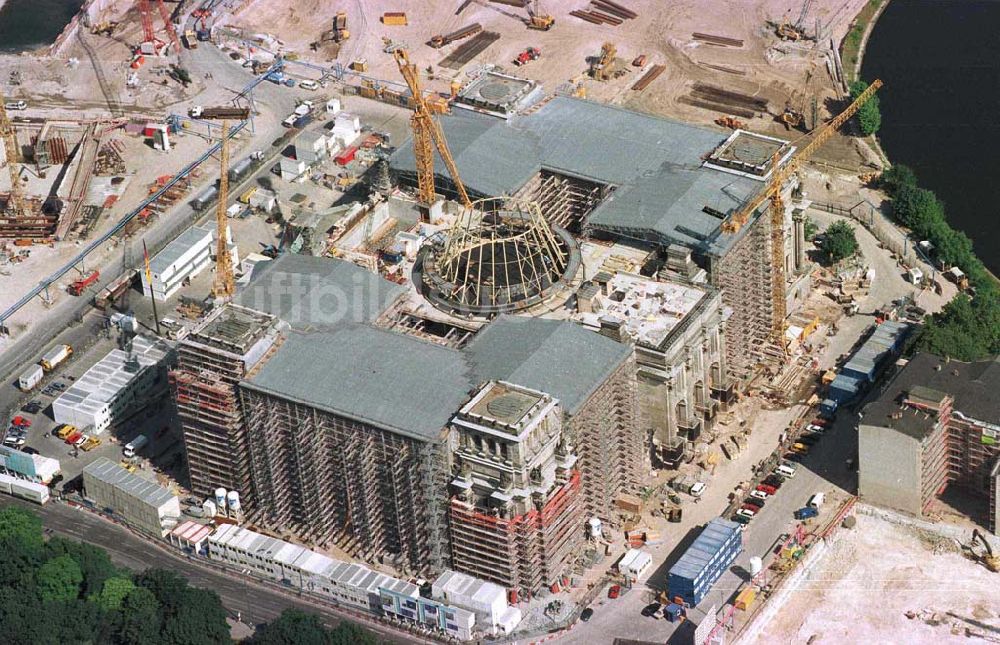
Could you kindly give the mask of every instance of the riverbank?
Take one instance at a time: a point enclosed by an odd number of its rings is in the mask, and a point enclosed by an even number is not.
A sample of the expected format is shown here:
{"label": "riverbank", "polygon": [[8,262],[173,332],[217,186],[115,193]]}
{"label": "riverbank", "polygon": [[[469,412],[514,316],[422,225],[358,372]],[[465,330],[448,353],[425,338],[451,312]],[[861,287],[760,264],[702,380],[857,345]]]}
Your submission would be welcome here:
{"label": "riverbank", "polygon": [[841,49],[841,57],[844,68],[849,71],[848,82],[858,79],[865,49],[872,31],[878,19],[889,4],[890,0],[870,0],[855,18],[852,26],[845,37]]}

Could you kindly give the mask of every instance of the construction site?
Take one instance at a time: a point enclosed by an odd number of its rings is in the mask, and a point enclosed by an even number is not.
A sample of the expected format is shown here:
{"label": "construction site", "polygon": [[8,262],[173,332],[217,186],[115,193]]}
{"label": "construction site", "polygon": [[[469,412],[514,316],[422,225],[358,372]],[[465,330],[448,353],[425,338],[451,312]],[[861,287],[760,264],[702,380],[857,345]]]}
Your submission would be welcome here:
{"label": "construction site", "polygon": [[[761,483],[767,469],[804,458],[826,429],[841,433],[823,464],[786,486],[851,509],[857,479],[857,414],[833,418],[862,336],[886,342],[879,369],[893,371],[910,326],[957,290],[932,278],[920,285],[905,280],[917,262],[877,227],[865,179],[879,166],[851,120],[883,84],[874,81],[851,99],[838,47],[865,0],[760,0],[738,12],[723,1],[467,0],[401,6],[391,2],[91,0],[47,52],[0,58],[6,359],[14,364],[60,334],[86,333],[69,322],[132,315],[177,353],[168,373],[184,466],[175,483],[196,501],[236,495],[246,529],[415,582],[455,571],[499,586],[522,612],[525,639],[571,625],[593,606],[596,632],[587,638],[648,637],[648,624],[629,625],[647,601],[718,630],[761,630],[758,639],[837,640],[834,624],[757,619],[773,590],[757,576],[721,566],[714,595],[667,598],[674,550],[688,547],[707,521],[722,522],[730,556],[749,572],[751,555],[773,553],[775,578],[793,581],[802,545],[823,544],[846,514],[828,507],[818,523],[789,525],[789,516],[809,498],[781,503],[782,518],[748,523],[778,489]],[[994,528],[998,490],[992,447],[950,478],[974,483]],[[831,264],[819,252],[816,233],[834,222],[854,218],[859,251]],[[904,500],[919,516],[941,489],[943,468],[928,468]],[[889,528],[830,539],[833,550],[882,548],[874,540]],[[861,482],[889,498],[894,484],[865,472],[881,449],[861,452]],[[987,610],[936,607],[902,617],[924,635],[926,612]],[[932,457],[971,450],[956,439],[935,443]],[[869,558],[837,557],[846,581]],[[205,515],[199,503],[183,511],[207,523],[232,523]]]}

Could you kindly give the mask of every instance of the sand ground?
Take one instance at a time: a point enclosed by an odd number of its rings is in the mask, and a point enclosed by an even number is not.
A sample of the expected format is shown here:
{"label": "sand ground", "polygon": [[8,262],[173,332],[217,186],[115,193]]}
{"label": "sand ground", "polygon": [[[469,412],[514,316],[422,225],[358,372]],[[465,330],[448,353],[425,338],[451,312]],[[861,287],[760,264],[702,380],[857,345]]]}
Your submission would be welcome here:
{"label": "sand ground", "polygon": [[802,582],[771,624],[766,627],[754,643],[808,643],[815,645],[849,643],[936,643],[1000,641],[1000,600],[997,596],[998,575],[962,555],[960,547],[954,541],[893,524],[879,518],[858,513],[856,527],[841,537],[806,579]]}

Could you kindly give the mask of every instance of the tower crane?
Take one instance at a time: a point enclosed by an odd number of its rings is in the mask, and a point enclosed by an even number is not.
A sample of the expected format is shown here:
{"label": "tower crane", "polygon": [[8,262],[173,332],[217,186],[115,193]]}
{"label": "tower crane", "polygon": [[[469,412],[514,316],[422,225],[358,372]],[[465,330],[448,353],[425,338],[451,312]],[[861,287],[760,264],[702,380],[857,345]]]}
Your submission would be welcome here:
{"label": "tower crane", "polygon": [[20,218],[26,216],[28,212],[24,199],[17,165],[20,160],[19,149],[14,128],[9,119],[4,106],[5,98],[0,91],[0,135],[4,144],[7,164],[11,182],[10,195],[7,205],[7,209],[13,217]]}
{"label": "tower crane", "polygon": [[[153,20],[150,5],[150,0],[137,0],[143,29],[143,41],[140,45],[140,52],[158,56],[163,54],[165,43],[156,37],[153,25]],[[166,31],[176,51],[180,53],[180,43],[163,0],[153,0],[155,1]],[[148,42],[150,50],[146,51],[141,51]]]}
{"label": "tower crane", "polygon": [[784,348],[784,320],[786,316],[784,256],[784,201],[781,194],[785,183],[816,150],[820,147],[882,87],[881,80],[876,79],[844,110],[811,135],[812,139],[789,159],[782,167],[778,165],[783,149],[779,148],[771,158],[771,175],[765,187],[722,224],[722,232],[733,234],[741,230],[760,206],[766,201],[770,201],[771,243],[772,301],[773,325],[772,332],[780,347]]}
{"label": "tower crane", "polygon": [[413,134],[414,155],[418,178],[418,200],[425,206],[430,206],[435,199],[434,162],[433,149],[436,147],[449,172],[460,200],[464,206],[471,206],[471,201],[461,180],[456,165],[439,124],[433,117],[433,113],[424,96],[417,66],[411,62],[405,48],[398,48],[392,54],[410,90],[413,103],[413,112],[410,123]]}
{"label": "tower crane", "polygon": [[215,298],[228,299],[234,294],[235,288],[234,270],[228,248],[228,226],[227,209],[229,185],[229,157],[230,123],[234,120],[246,120],[249,116],[249,107],[225,107],[207,108],[203,110],[200,118],[220,121],[222,136],[220,148],[220,174],[216,213],[216,235],[217,239],[216,260],[216,272],[212,291]]}

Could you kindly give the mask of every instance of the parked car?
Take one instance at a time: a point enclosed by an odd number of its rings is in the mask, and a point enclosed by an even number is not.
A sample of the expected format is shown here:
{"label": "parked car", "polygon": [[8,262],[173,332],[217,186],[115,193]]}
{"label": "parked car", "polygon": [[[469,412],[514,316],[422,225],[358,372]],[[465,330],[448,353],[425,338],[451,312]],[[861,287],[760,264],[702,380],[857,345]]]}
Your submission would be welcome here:
{"label": "parked car", "polygon": [[26,428],[31,427],[32,423],[30,419],[27,418],[20,415],[16,415],[11,421],[12,426],[21,427]]}
{"label": "parked car", "polygon": [[783,477],[775,473],[773,473],[765,478],[762,483],[765,485],[770,486],[776,489],[779,489],[785,480]]}
{"label": "parked car", "polygon": [[756,511],[748,508],[743,507],[736,511],[736,516],[742,517],[748,519],[752,519],[756,515]]}
{"label": "parked car", "polygon": [[752,518],[752,515],[746,515],[740,514],[738,510],[737,513],[732,516],[732,520],[743,526],[744,526],[750,522]]}
{"label": "parked car", "polygon": [[33,400],[23,406],[22,411],[29,414],[36,414],[41,411],[42,407],[41,402],[37,400]]}
{"label": "parked car", "polygon": [[789,451],[783,455],[783,459],[788,463],[796,462],[800,462],[804,459],[804,455],[802,453]]}
{"label": "parked car", "polygon": [[826,426],[822,426],[815,424],[809,424],[806,428],[807,431],[822,433],[826,431]]}
{"label": "parked car", "polygon": [[586,622],[590,620],[594,613],[593,609],[588,607],[581,612],[580,619],[582,622]]}
{"label": "parked car", "polygon": [[20,450],[26,454],[35,455],[39,454],[38,450],[28,446],[23,446]]}
{"label": "parked car", "polygon": [[621,585],[614,584],[609,588],[608,595],[608,599],[617,599],[621,594]]}
{"label": "parked car", "polygon": [[17,448],[24,445],[27,440],[23,437],[19,437],[9,436],[3,440],[3,444],[9,447]]}
{"label": "parked car", "polygon": [[749,495],[752,498],[760,500],[765,500],[768,498],[768,494],[764,491],[758,489],[754,489],[756,490],[751,491]]}
{"label": "parked car", "polygon": [[804,507],[795,511],[793,515],[795,519],[799,520],[803,520],[811,518],[818,516],[818,511],[816,508],[808,507]]}
{"label": "parked car", "polygon": [[829,420],[823,418],[817,417],[811,421],[811,424],[814,425],[825,427],[829,426],[830,422]]}
{"label": "parked car", "polygon": [[771,485],[763,483],[756,487],[756,491],[761,491],[766,493],[769,495],[773,495],[777,492],[778,488],[777,486]]}
{"label": "parked car", "polygon": [[812,446],[819,442],[821,436],[817,434],[808,433],[801,436],[797,439],[798,443],[804,444],[807,446]]}
{"label": "parked car", "polygon": [[800,442],[795,442],[790,449],[791,452],[799,454],[804,455],[808,454],[810,450],[809,446],[805,444]]}

